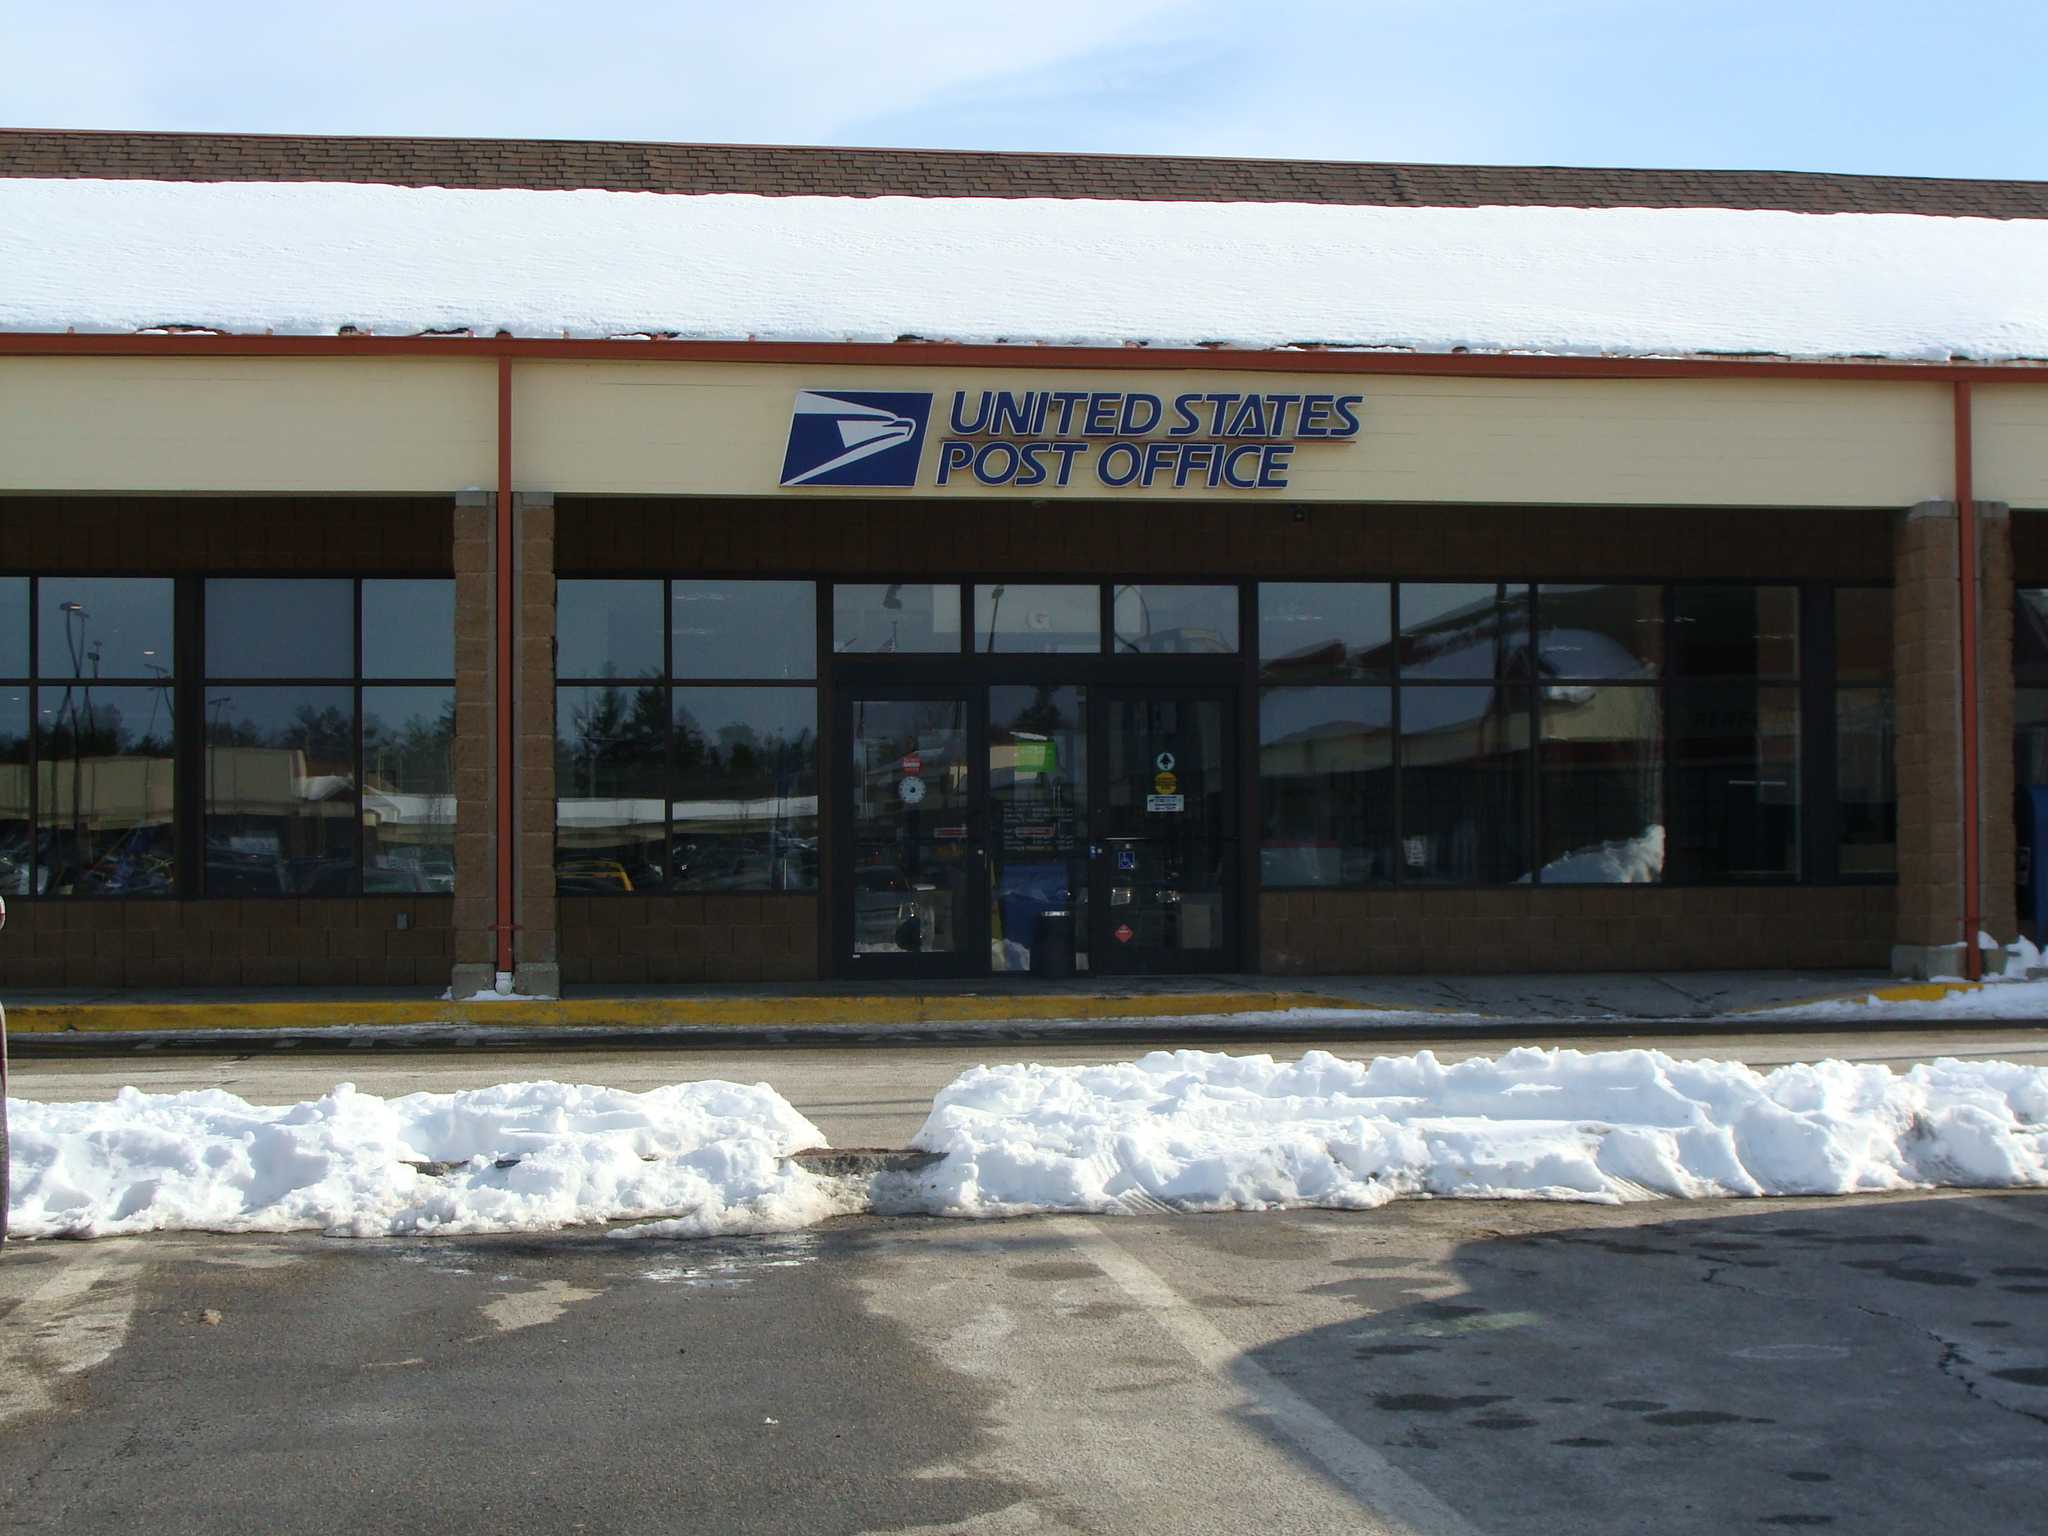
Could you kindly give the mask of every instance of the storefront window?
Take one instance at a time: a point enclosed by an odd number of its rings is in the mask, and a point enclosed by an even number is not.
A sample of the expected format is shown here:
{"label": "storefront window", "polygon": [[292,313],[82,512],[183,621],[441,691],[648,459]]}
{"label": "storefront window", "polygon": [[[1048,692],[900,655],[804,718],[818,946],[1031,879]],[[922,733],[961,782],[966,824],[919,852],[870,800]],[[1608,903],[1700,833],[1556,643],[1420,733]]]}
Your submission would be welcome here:
{"label": "storefront window", "polygon": [[326,686],[236,686],[206,689],[206,890],[216,896],[347,895],[354,890],[356,789],[353,767],[355,728],[352,689]]}
{"label": "storefront window", "polygon": [[1387,583],[1262,583],[1258,589],[1259,660],[1262,681],[1273,683],[1306,683],[1385,679],[1391,675],[1392,589]]}
{"label": "storefront window", "polygon": [[814,583],[792,581],[676,581],[670,583],[672,675],[708,679],[812,679],[816,672],[816,619]]}
{"label": "storefront window", "polygon": [[1698,586],[1677,588],[1673,598],[1672,675],[1683,678],[1750,678],[1791,679],[1799,674],[1799,591],[1793,586]]}
{"label": "storefront window", "polygon": [[[362,691],[362,764],[363,888],[366,894],[415,891],[454,892],[455,787],[453,773],[455,694],[450,686],[365,686]],[[432,647],[434,635],[424,634],[422,648]],[[364,648],[367,662],[371,649],[366,628]]]}
{"label": "storefront window", "polygon": [[997,584],[975,587],[975,649],[985,653],[1065,654],[1098,653],[1101,649],[1100,589],[1095,586],[1065,586]]}
{"label": "storefront window", "polygon": [[205,607],[206,669],[209,677],[266,678],[348,678],[354,674],[354,617],[355,583],[349,580],[243,579],[208,580]]}
{"label": "storefront window", "polygon": [[30,583],[27,577],[0,577],[0,678],[27,678],[30,674]]}
{"label": "storefront window", "polygon": [[1397,589],[1401,629],[1400,664],[1403,679],[1440,681],[1527,676],[1529,588],[1515,584],[1420,583],[1402,582]]}
{"label": "storefront window", "polygon": [[810,890],[818,883],[818,837],[816,697],[814,688],[684,688],[673,692],[675,770],[671,817],[671,888],[679,890]]}
{"label": "storefront window", "polygon": [[1392,880],[1394,859],[1392,690],[1385,687],[1270,687],[1261,691],[1259,745],[1262,882],[1269,886],[1338,886],[1380,884]]}
{"label": "storefront window", "polygon": [[1113,654],[1232,654],[1239,649],[1239,594],[1236,586],[1177,586],[1118,584],[1112,587]]}
{"label": "storefront window", "polygon": [[1675,876],[1688,881],[1790,879],[1799,873],[1800,752],[1798,695],[1795,688],[1731,682],[1672,689],[1669,702],[1675,824],[1670,856]]}
{"label": "storefront window", "polygon": [[[1842,829],[1839,849],[1814,853],[1822,877],[1888,875],[1894,866],[1889,594],[1873,588],[1811,593],[1817,613],[1836,612],[1838,634],[1801,637],[1802,590],[1794,586],[1666,587],[1648,584],[1402,583],[1262,583],[1258,589],[1261,691],[1259,748],[1263,881],[1270,886],[1536,882],[1547,885],[1784,880],[1802,875],[1806,736],[1839,760],[1819,778],[1825,816]],[[1800,707],[1805,645],[1815,648],[1813,682],[1836,696],[1837,713],[1808,723]],[[1362,676],[1388,682],[1377,689],[1347,682]],[[1281,686],[1297,676],[1321,686]]]}
{"label": "storefront window", "polygon": [[[32,828],[29,786],[31,755],[29,707],[30,689],[23,683],[0,683],[0,896],[28,895],[32,888]],[[6,618],[6,609],[0,606],[0,619]]]}
{"label": "storefront window", "polygon": [[1404,881],[1497,883],[1516,879],[1527,871],[1530,734],[1527,690],[1519,687],[1442,685],[1403,688],[1400,693],[1398,857]]}
{"label": "storefront window", "polygon": [[664,860],[667,690],[656,682],[632,686],[611,684],[556,689],[557,889],[562,894],[622,894],[658,891],[667,875]]}
{"label": "storefront window", "polygon": [[1580,585],[1546,584],[1537,588],[1541,673],[1545,678],[1625,681],[1656,679],[1663,671],[1664,631],[1664,587],[1645,585]]}
{"label": "storefront window", "polygon": [[962,648],[960,587],[956,584],[899,583],[867,585],[841,583],[833,587],[833,651],[840,654],[958,653]]}
{"label": "storefront window", "polygon": [[451,893],[454,885],[453,581],[445,579],[220,579],[203,584],[206,679],[202,702],[206,746],[202,772],[205,892],[212,896],[335,896],[390,893]]}
{"label": "storefront window", "polygon": [[27,889],[41,895],[106,896],[169,894],[176,888],[173,640],[173,581],[159,578],[41,577],[35,582],[37,685],[30,780],[36,826]]}
{"label": "storefront window", "polygon": [[373,579],[362,582],[362,673],[367,678],[412,679],[452,678],[454,674],[454,583],[444,579]]}
{"label": "storefront window", "polygon": [[652,580],[565,580],[557,583],[556,640],[557,676],[594,679],[658,677],[664,672],[663,583]]}
{"label": "storefront window", "polygon": [[1835,782],[1837,829],[1837,870],[1843,877],[1894,874],[1897,862],[1897,798],[1892,670],[1892,592],[1882,588],[1842,588],[1835,590]]}
{"label": "storefront window", "polygon": [[[816,586],[800,581],[563,581],[558,584],[558,614],[570,614],[583,640],[558,647],[556,708],[557,802],[557,888],[562,894],[615,895],[672,891],[782,891],[815,889],[818,878],[817,689],[809,683],[816,673]],[[597,617],[606,601],[623,600],[638,614],[647,608],[649,590],[655,619],[654,665],[646,682],[621,680],[649,661],[639,622],[607,626]],[[670,670],[660,666],[661,604],[668,607]],[[571,665],[597,668],[579,677]]]}
{"label": "storefront window", "polygon": [[[1541,825],[1538,879],[1547,884],[1657,883],[1663,879],[1665,862],[1664,749],[1661,700],[1655,687],[1553,683],[1541,688],[1540,786]],[[1617,653],[1613,664],[1627,666],[1634,659]]]}
{"label": "storefront window", "polygon": [[172,650],[174,582],[163,578],[107,578],[45,576],[38,579],[38,673],[43,679],[149,679],[168,672]]}
{"label": "storefront window", "polygon": [[37,689],[37,755],[40,776],[36,889],[39,894],[82,896],[169,894],[175,887],[173,820],[174,772],[169,687],[44,687]]}

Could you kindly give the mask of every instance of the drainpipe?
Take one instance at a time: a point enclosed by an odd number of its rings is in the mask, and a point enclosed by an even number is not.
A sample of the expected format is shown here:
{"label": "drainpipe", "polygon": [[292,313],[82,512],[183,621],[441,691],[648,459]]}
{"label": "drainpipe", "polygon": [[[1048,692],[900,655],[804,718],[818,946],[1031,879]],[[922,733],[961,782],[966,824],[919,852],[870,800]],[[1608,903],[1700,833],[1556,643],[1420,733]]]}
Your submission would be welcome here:
{"label": "drainpipe", "polygon": [[515,891],[514,874],[515,799],[514,644],[516,532],[513,513],[512,454],[511,357],[502,353],[497,360],[497,472],[495,560],[496,590],[495,617],[496,660],[495,717],[496,793],[496,967],[500,988],[509,990],[514,969]]}
{"label": "drainpipe", "polygon": [[1982,955],[1977,941],[1981,926],[1979,822],[1978,631],[1977,537],[1972,470],[1971,385],[1959,379],[1953,385],[1955,496],[1958,510],[1960,628],[1962,865],[1965,977],[1974,982],[1982,976]]}

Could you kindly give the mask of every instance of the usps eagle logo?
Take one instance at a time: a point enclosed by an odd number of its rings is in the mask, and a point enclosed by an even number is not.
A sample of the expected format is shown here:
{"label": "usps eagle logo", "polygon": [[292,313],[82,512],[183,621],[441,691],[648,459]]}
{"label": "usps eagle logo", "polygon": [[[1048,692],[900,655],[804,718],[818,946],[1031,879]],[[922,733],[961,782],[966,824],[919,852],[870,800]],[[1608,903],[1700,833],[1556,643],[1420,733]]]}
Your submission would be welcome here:
{"label": "usps eagle logo", "polygon": [[915,485],[932,398],[931,393],[801,390],[796,395],[780,484],[787,487],[808,485],[907,488]]}

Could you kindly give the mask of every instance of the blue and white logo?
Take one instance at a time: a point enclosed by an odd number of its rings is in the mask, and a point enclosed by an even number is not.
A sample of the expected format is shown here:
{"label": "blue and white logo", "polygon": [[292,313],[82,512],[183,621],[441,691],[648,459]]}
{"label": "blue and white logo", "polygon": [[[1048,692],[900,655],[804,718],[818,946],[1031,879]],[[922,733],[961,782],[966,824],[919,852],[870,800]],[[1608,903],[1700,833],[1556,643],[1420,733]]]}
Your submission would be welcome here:
{"label": "blue and white logo", "polygon": [[806,485],[908,488],[915,486],[932,396],[929,392],[831,392],[801,389],[796,396],[780,484],[785,487]]}

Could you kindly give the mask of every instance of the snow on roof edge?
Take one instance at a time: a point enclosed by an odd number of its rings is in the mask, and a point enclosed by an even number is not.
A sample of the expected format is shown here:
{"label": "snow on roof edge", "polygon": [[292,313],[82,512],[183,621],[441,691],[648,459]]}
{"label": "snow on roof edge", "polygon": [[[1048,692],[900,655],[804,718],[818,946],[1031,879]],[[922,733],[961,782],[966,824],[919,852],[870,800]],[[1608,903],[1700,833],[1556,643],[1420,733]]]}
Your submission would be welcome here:
{"label": "snow on roof edge", "polygon": [[2048,308],[2024,274],[2048,269],[2048,224],[1950,215],[1703,209],[1593,209],[1514,205],[1454,208],[1267,203],[1196,203],[423,188],[349,183],[209,183],[0,179],[0,331],[116,335],[203,331],[232,335],[495,335],[575,339],[950,345],[1269,352],[2033,365],[2048,361]]}

